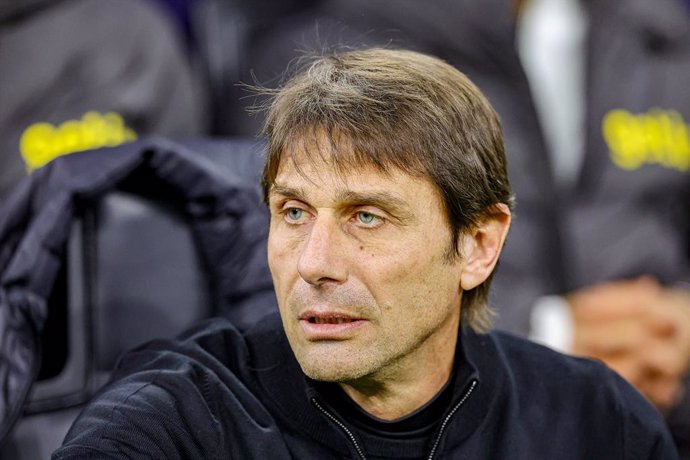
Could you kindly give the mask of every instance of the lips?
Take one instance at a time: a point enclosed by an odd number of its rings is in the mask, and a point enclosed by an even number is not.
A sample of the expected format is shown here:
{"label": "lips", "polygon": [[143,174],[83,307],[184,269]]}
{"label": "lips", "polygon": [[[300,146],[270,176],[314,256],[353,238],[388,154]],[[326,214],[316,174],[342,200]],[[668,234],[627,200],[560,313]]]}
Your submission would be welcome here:
{"label": "lips", "polygon": [[308,322],[312,324],[341,324],[350,323],[358,320],[349,316],[334,314],[309,314],[307,315],[303,315],[300,319]]}
{"label": "lips", "polygon": [[362,318],[343,313],[331,312],[318,312],[310,311],[304,313],[299,316],[299,321],[306,338],[309,340],[342,340],[350,338],[354,335],[357,329],[364,325],[367,321]]}

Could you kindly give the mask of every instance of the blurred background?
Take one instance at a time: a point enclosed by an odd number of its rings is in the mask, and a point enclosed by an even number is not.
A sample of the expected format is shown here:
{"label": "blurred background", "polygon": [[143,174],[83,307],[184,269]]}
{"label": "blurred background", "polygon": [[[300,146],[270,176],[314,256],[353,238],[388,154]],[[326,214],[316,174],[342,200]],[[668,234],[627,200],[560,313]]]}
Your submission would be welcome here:
{"label": "blurred background", "polygon": [[[251,87],[277,88],[311,55],[371,46],[416,49],[442,58],[469,76],[487,96],[501,117],[512,185],[517,199],[516,215],[490,300],[497,313],[496,326],[568,353],[601,359],[631,382],[663,413],[685,459],[690,457],[690,179],[690,0],[301,0],[0,0],[0,275],[0,325],[7,330],[11,324],[8,272],[20,241],[42,210],[35,202],[18,225],[18,196],[40,195],[41,185],[29,178],[56,159],[77,152],[129,145],[153,135],[172,140],[219,140],[222,144],[194,144],[185,148],[218,163],[255,181],[261,161],[245,161],[246,149],[256,153],[261,147],[225,148],[223,142],[261,142],[262,100]],[[44,458],[59,444],[84,397],[30,408],[31,395],[6,392],[7,406],[1,458]],[[43,341],[41,370],[34,373],[35,381],[57,378],[75,349],[65,346],[53,355],[45,350],[55,338],[69,336],[69,309],[52,308],[47,300],[49,323],[36,322],[35,332]],[[23,360],[4,339],[0,371]],[[54,294],[70,283],[57,277],[48,281]],[[660,331],[647,330],[652,316],[669,325]],[[80,174],[96,174],[101,166],[95,161]],[[133,187],[136,196],[150,194],[145,185]],[[209,262],[204,258],[198,269],[207,271]],[[155,200],[166,199],[160,189]],[[89,395],[99,386],[91,382]],[[101,257],[115,257],[116,250]]]}

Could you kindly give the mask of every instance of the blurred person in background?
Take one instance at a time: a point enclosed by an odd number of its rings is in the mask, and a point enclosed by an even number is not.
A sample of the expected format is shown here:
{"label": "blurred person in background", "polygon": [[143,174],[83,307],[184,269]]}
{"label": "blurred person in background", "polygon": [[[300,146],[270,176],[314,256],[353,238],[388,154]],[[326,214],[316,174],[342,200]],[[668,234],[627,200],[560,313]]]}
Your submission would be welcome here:
{"label": "blurred person in background", "polygon": [[532,305],[530,330],[532,337],[564,351],[599,358],[638,387],[666,416],[685,459],[690,457],[690,387],[687,375],[690,364],[690,262],[690,125],[690,2],[683,0],[640,1],[574,0],[531,0],[522,2],[517,39],[521,56],[528,74],[553,167],[561,209],[562,268],[565,282],[557,296],[540,297]]}
{"label": "blurred person in background", "polygon": [[207,132],[205,91],[191,66],[184,44],[184,39],[161,7],[147,0],[0,0],[0,155],[0,198],[29,172],[58,156],[81,150],[116,145],[152,133],[173,137],[200,135]]}

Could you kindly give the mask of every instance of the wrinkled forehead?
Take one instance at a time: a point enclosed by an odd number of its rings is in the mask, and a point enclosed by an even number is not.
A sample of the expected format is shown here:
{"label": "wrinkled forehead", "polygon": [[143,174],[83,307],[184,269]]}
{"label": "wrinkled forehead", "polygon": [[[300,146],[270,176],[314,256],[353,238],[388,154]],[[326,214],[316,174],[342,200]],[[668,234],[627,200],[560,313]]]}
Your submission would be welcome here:
{"label": "wrinkled forehead", "polygon": [[268,179],[272,183],[281,172],[290,169],[295,171],[307,179],[317,179],[320,171],[327,171],[331,174],[339,175],[345,183],[349,177],[365,172],[375,172],[388,177],[400,173],[419,178],[429,176],[425,167],[412,150],[385,141],[351,137],[340,133],[330,132],[321,128],[316,128],[291,137],[274,155],[274,170]]}

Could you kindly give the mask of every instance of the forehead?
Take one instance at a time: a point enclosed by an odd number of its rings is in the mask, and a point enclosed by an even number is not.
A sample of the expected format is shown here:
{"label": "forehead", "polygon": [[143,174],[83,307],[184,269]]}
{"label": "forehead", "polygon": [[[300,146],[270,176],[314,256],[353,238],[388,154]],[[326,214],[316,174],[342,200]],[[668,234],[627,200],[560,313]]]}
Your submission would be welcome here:
{"label": "forehead", "polygon": [[275,186],[286,186],[315,187],[319,188],[328,187],[342,189],[367,189],[387,187],[397,183],[422,182],[427,182],[422,178],[411,175],[397,168],[383,170],[370,163],[355,164],[351,161],[337,161],[330,154],[320,153],[307,154],[303,151],[294,151],[282,156],[274,182]]}
{"label": "forehead", "polygon": [[428,166],[421,155],[400,139],[391,139],[360,132],[355,135],[336,128],[332,128],[316,125],[297,129],[287,138],[285,143],[271,153],[267,164],[268,178],[269,182],[277,176],[278,171],[290,165],[298,171],[313,165],[335,172],[344,177],[358,174],[364,170],[377,171],[385,175],[393,175],[402,172],[412,176],[421,177],[430,177]]}
{"label": "forehead", "polygon": [[440,195],[429,178],[425,176],[411,174],[396,167],[383,170],[371,163],[337,162],[333,155],[323,151],[317,152],[308,152],[304,150],[293,150],[283,155],[274,181],[269,191],[269,198],[276,194],[296,194],[302,198],[322,202],[342,201],[347,202],[360,201],[375,204],[386,204],[399,208],[410,208],[422,203],[426,205],[437,204],[442,207]]}
{"label": "forehead", "polygon": [[372,142],[365,138],[351,137],[334,130],[327,130],[320,126],[304,130],[274,151],[277,155],[270,155],[264,177],[264,190],[267,204],[279,197],[290,196],[306,200],[313,205],[339,205],[372,204],[398,211],[404,214],[409,212],[416,213],[425,207],[430,216],[440,210],[443,217],[447,217],[447,209],[440,189],[420,160],[419,156],[382,139]]}

